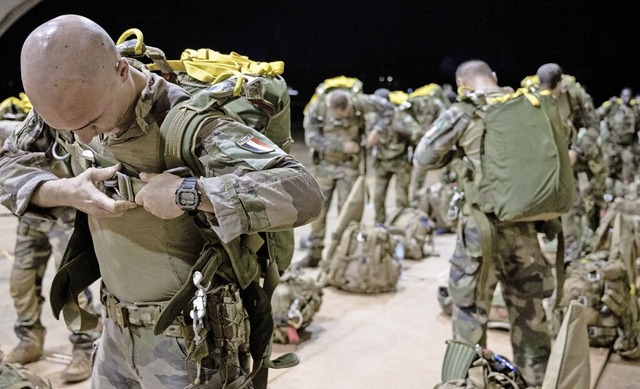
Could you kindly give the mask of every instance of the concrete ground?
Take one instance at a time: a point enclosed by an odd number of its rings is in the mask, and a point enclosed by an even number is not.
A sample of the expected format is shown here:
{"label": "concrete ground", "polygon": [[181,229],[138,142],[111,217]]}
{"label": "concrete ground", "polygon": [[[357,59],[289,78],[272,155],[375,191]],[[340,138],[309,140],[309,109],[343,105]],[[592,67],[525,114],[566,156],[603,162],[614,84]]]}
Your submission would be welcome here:
{"label": "concrete ground", "polygon": [[[301,357],[301,364],[291,369],[270,371],[269,387],[275,389],[373,388],[378,389],[405,388],[432,388],[440,379],[441,365],[445,350],[445,341],[451,337],[450,318],[442,314],[436,298],[437,287],[446,283],[448,271],[448,259],[453,250],[455,237],[452,233],[435,236],[435,248],[440,256],[432,256],[420,261],[404,260],[402,275],[395,292],[377,295],[358,295],[340,291],[330,287],[324,289],[323,303],[312,323],[300,337],[304,340],[298,345],[274,345],[274,353],[295,352]],[[71,385],[63,384],[59,374],[71,352],[71,345],[67,339],[68,333],[63,322],[53,319],[47,300],[45,304],[42,320],[48,331],[45,346],[45,357],[38,362],[28,365],[29,369],[51,380],[54,388],[83,389],[91,387],[89,381]],[[15,237],[16,218],[0,209],[0,295],[4,296],[0,301],[0,345],[5,352],[18,343],[12,328],[16,317],[9,294],[8,280],[12,263],[12,255]],[[511,357],[508,331],[489,330],[489,347],[496,352]],[[305,164],[308,160],[304,145],[297,141],[292,152]],[[600,367],[606,354],[602,350],[592,349],[592,363]],[[309,232],[309,225],[296,229],[296,243]],[[45,291],[49,287],[54,270],[50,265],[45,280]],[[637,375],[639,367],[635,364],[625,371],[628,377]],[[334,206],[329,214],[329,229],[338,214]],[[299,261],[306,253],[297,246],[294,261]],[[370,204],[365,211],[365,220],[372,220],[373,210]],[[317,270],[308,269],[307,274],[315,275]],[[632,378],[622,380],[632,385]],[[389,209],[394,208],[390,200]],[[607,386],[621,388],[625,386]]]}

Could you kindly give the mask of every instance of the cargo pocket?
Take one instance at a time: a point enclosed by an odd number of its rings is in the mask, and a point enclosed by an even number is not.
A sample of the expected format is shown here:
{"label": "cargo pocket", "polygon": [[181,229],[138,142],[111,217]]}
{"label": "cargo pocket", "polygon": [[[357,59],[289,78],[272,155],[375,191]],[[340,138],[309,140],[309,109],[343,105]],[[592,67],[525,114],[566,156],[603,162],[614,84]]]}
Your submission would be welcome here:
{"label": "cargo pocket", "polygon": [[478,233],[476,228],[467,220],[459,230],[456,244],[456,248],[450,260],[449,293],[455,305],[461,307],[472,307],[476,301],[476,289],[478,281],[479,271],[482,260],[481,253],[481,247]]}

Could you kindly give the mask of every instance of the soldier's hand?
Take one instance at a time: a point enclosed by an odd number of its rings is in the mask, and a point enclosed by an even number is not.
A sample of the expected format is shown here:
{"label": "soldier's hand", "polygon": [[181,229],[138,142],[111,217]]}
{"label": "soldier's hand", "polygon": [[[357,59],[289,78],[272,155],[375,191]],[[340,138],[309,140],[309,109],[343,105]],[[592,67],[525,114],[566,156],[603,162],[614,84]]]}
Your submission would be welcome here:
{"label": "soldier's hand", "polygon": [[42,184],[34,194],[32,201],[36,205],[45,207],[66,206],[73,207],[89,215],[100,217],[119,217],[128,209],[135,208],[136,204],[131,202],[112,198],[99,189],[100,183],[113,177],[121,166],[118,164],[108,168],[90,168],[73,178],[48,181]]}
{"label": "soldier's hand", "polygon": [[359,152],[360,151],[360,147],[358,143],[357,143],[353,141],[349,140],[344,143],[343,150],[344,154],[355,154]]}
{"label": "soldier's hand", "polygon": [[371,131],[368,136],[367,139],[366,144],[366,148],[369,149],[378,144],[380,137],[380,135],[378,131]]}
{"label": "soldier's hand", "polygon": [[568,155],[569,153],[569,159],[572,166],[576,163],[578,155],[576,151],[574,150],[569,150]]}
{"label": "soldier's hand", "polygon": [[169,173],[156,174],[148,173],[140,173],[141,180],[147,183],[136,195],[135,200],[136,204],[143,206],[145,210],[162,219],[172,219],[181,215],[185,212],[177,206],[175,200],[175,193],[179,187],[183,179],[179,176]]}

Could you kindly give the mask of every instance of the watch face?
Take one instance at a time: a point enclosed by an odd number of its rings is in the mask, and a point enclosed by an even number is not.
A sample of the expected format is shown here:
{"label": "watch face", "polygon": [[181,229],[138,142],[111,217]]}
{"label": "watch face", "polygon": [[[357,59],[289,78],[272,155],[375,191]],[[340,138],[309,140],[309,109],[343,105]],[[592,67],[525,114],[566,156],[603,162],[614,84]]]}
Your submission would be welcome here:
{"label": "watch face", "polygon": [[194,192],[182,192],[179,197],[180,205],[188,207],[192,207],[197,205],[198,199],[198,194]]}

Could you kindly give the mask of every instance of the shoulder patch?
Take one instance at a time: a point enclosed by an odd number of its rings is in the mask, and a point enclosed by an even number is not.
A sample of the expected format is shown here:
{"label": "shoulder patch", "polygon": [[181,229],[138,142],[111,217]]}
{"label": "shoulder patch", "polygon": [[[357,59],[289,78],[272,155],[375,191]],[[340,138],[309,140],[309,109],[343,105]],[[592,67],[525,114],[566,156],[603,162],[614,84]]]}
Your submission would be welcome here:
{"label": "shoulder patch", "polygon": [[274,147],[262,141],[251,134],[247,134],[236,141],[236,145],[243,149],[254,153],[261,154],[268,153],[274,151],[275,149]]}

